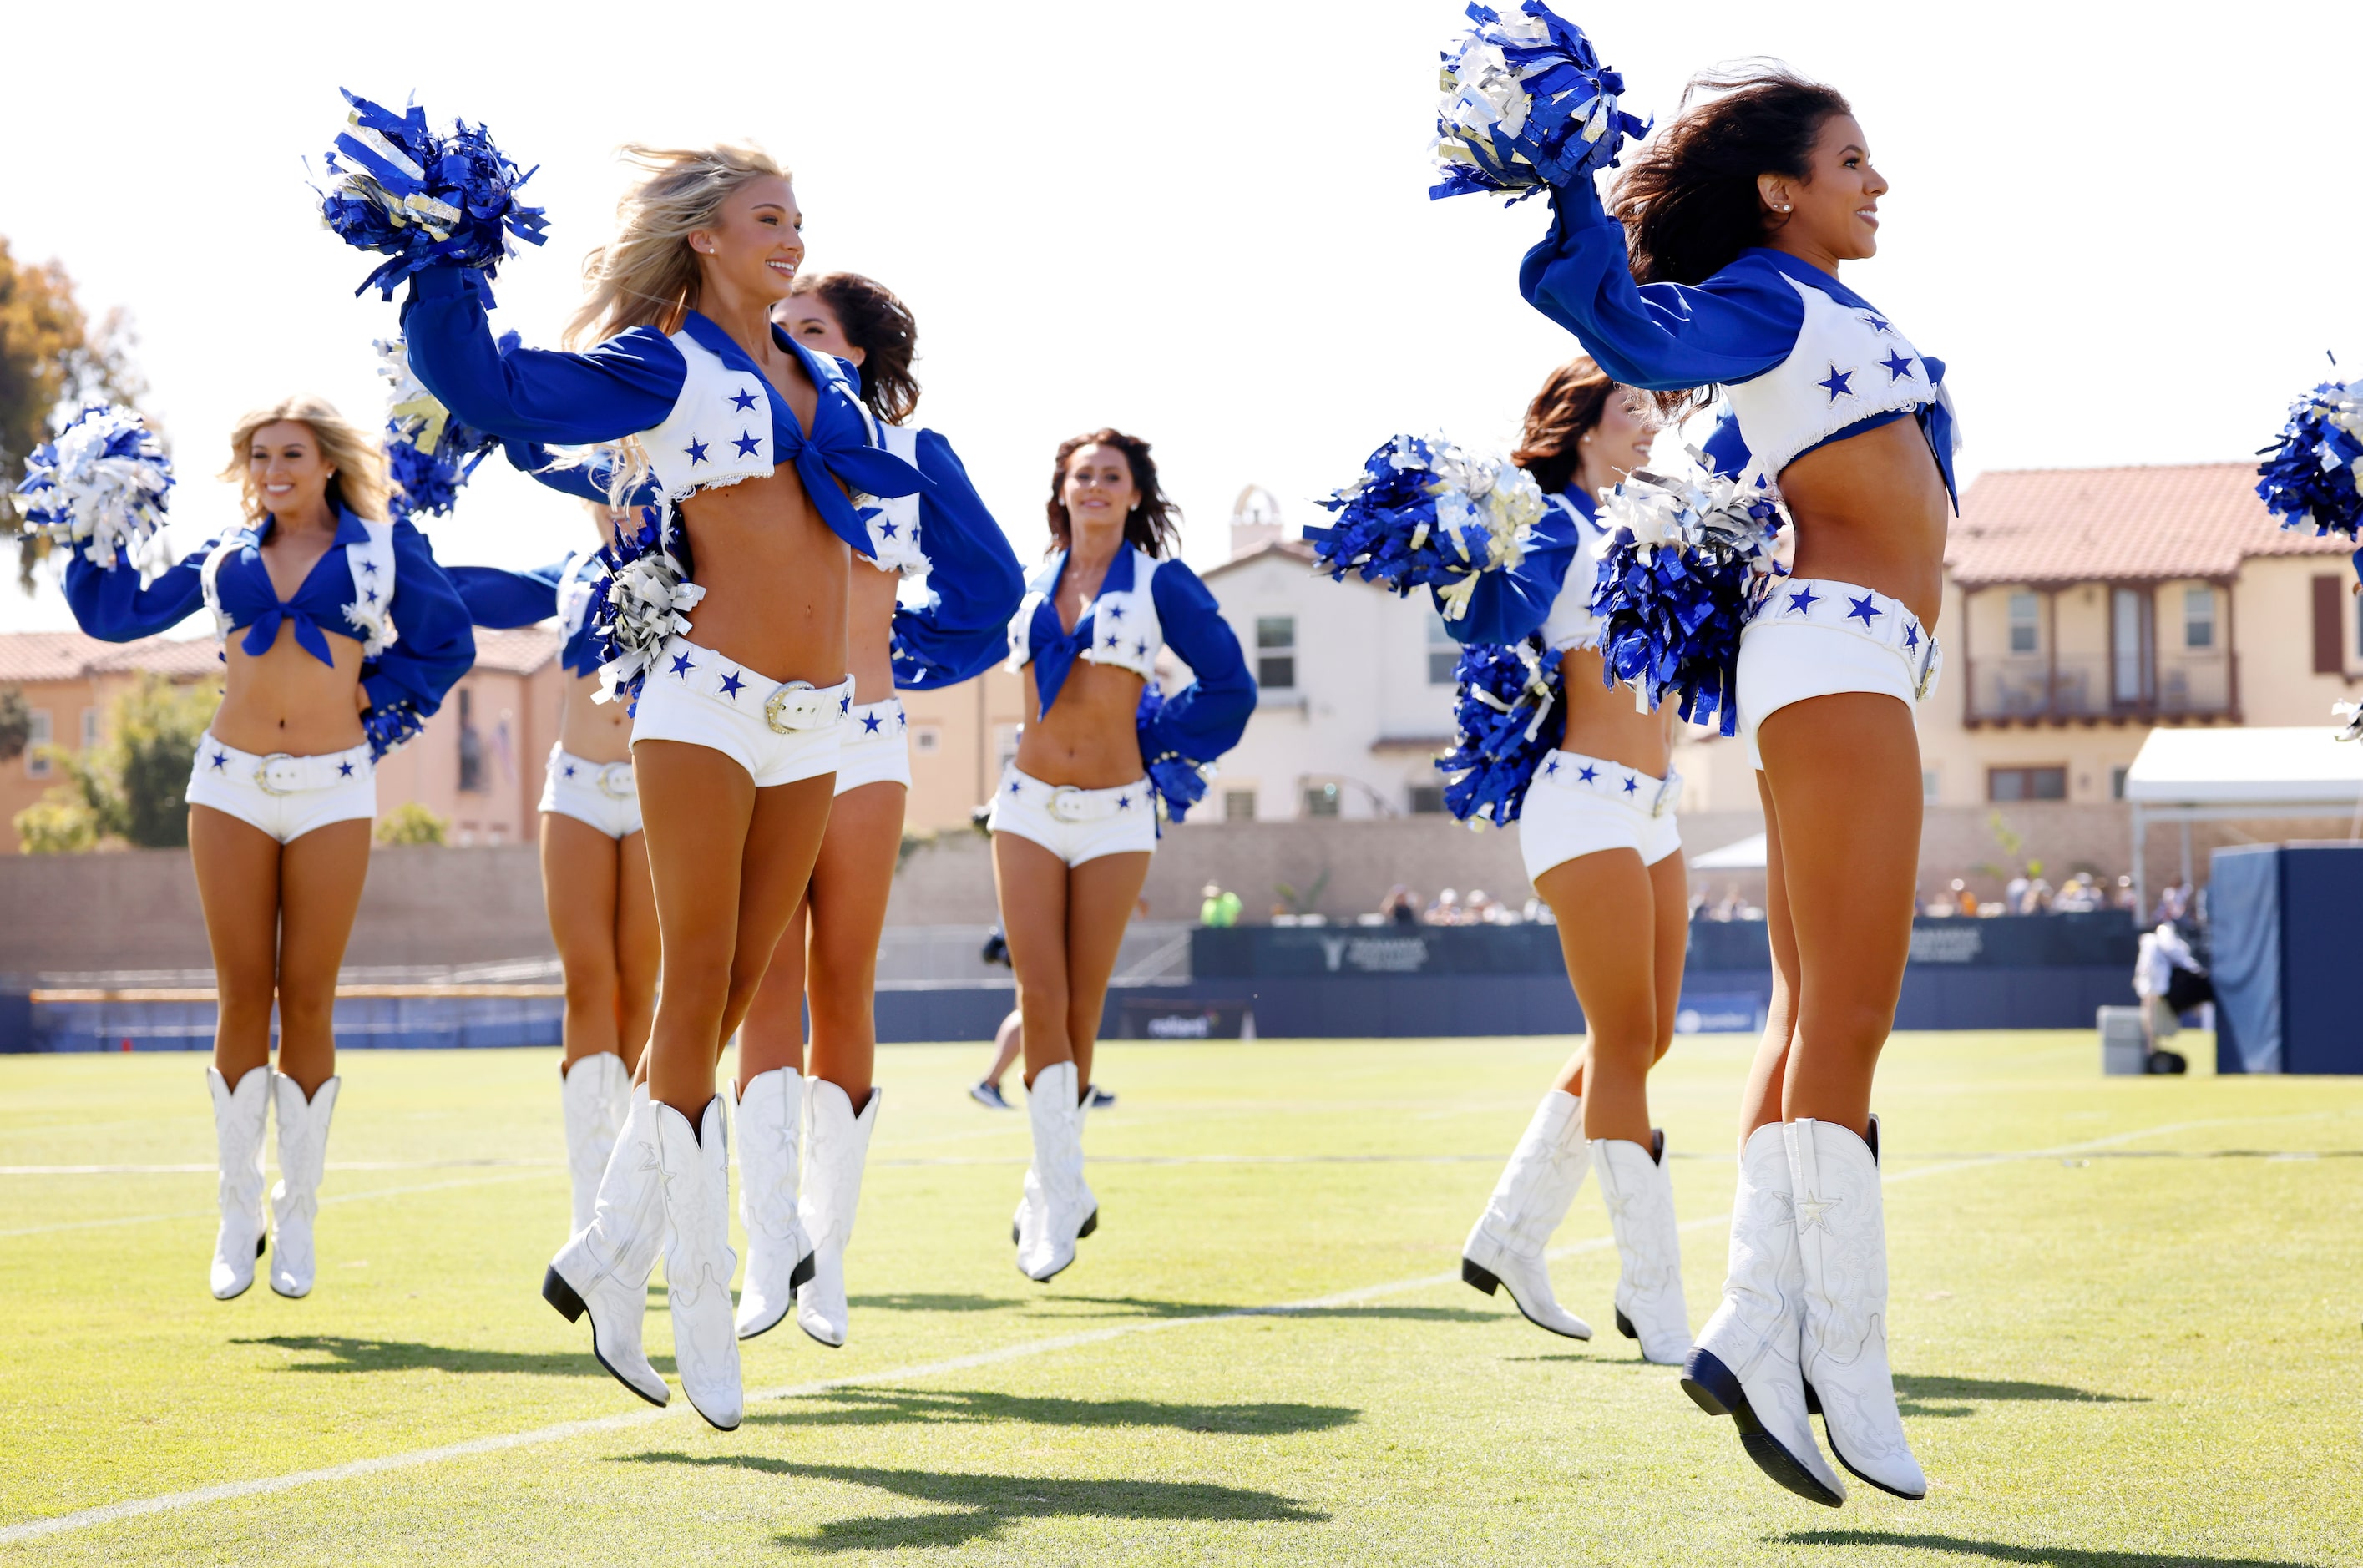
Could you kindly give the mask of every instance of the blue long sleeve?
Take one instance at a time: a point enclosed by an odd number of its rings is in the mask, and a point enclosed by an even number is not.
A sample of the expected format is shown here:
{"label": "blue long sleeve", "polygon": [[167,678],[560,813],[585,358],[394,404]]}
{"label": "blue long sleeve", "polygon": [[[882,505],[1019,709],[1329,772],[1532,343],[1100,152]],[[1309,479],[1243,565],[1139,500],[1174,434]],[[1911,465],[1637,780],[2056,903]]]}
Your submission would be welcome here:
{"label": "blue long sleeve", "polygon": [[79,626],[87,635],[111,642],[126,642],[165,632],[204,606],[202,565],[219,541],[211,539],[143,588],[138,572],[124,562],[110,569],[94,566],[79,547],[74,550],[65,570],[64,586],[67,600]]}
{"label": "blue long sleeve", "polygon": [[[1521,641],[1542,628],[1561,590],[1568,573],[1581,547],[1578,522],[1560,507],[1550,504],[1534,528],[1517,567],[1481,573],[1470,595],[1465,616],[1444,618],[1443,625],[1456,641],[1466,644],[1503,645]],[[1570,496],[1590,517],[1596,510],[1588,497],[1571,490]],[[1440,612],[1442,594],[1432,588]]]}
{"label": "blue long sleeve", "polygon": [[507,440],[578,445],[621,439],[657,427],[670,415],[682,385],[686,366],[678,348],[653,328],[632,328],[582,353],[498,348],[488,322],[484,280],[473,268],[432,267],[416,274],[401,317],[411,364],[419,378],[460,421]]}
{"label": "blue long sleeve", "polygon": [[[605,458],[585,464],[566,463],[541,443],[511,439],[503,443],[503,455],[512,467],[549,489],[602,506],[612,505],[610,494],[611,470]],[[652,477],[646,477],[627,499],[627,506],[656,505],[657,490]]]}
{"label": "blue long sleeve", "polygon": [[1191,667],[1194,679],[1191,684],[1165,700],[1151,725],[1148,739],[1159,752],[1171,751],[1198,763],[1210,762],[1237,745],[1256,706],[1258,687],[1248,672],[1239,642],[1209,590],[1191,569],[1178,560],[1160,562],[1149,585],[1166,644]]}
{"label": "blue long sleeve", "polygon": [[475,651],[469,611],[452,580],[436,561],[427,539],[407,521],[394,524],[396,585],[392,613],[397,640],[362,668],[361,684],[375,708],[410,705],[422,718],[436,712],[448,691],[473,666]]}
{"label": "blue long sleeve", "polygon": [[487,566],[456,565],[442,569],[462,602],[472,625],[494,629],[512,629],[534,625],[556,616],[560,575],[567,563],[563,561],[522,572]]}
{"label": "blue long sleeve", "polygon": [[920,497],[922,530],[929,562],[926,604],[898,606],[893,623],[894,684],[903,689],[924,690],[953,685],[982,674],[1007,654],[1007,626],[1025,594],[1025,577],[1007,538],[972,485],[959,457],[940,435],[923,428],[916,438],[916,467],[933,487]]}
{"label": "blue long sleeve", "polygon": [[1573,334],[1609,375],[1627,386],[1670,390],[1747,381],[1781,362],[1792,350],[1803,318],[1803,302],[1775,269],[1739,262],[1696,286],[1634,283],[1623,226],[1606,214],[1590,178],[1554,193],[1555,217],[1551,231],[1523,259],[1519,277],[1520,292],[1536,308]]}

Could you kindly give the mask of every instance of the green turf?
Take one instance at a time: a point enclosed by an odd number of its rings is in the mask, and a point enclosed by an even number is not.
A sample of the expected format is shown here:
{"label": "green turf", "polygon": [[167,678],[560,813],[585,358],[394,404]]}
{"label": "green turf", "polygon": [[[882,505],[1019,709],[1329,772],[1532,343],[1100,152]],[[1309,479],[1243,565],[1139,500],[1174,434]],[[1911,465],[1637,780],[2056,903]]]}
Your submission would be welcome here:
{"label": "green turf", "polygon": [[[1586,1188],[1560,1235],[1559,1293],[1603,1330],[1588,1346],[1549,1337],[1453,1280],[1459,1244],[1567,1040],[1109,1046],[1097,1075],[1124,1096],[1086,1135],[1104,1221],[1074,1268],[1045,1288],[1015,1273],[1006,1232],[1026,1149],[1023,1116],[983,1112],[961,1094],[982,1048],[894,1048],[852,1252],[852,1343],[832,1353],[787,1326],[745,1348],[750,1394],[851,1378],[854,1386],[754,1399],[738,1433],[714,1433],[685,1409],[552,1440],[0,1543],[0,1562],[553,1563],[854,1561],[1770,1563],[2260,1564],[2356,1562],[2363,1375],[2363,1082],[2295,1079],[2102,1079],[2090,1034],[1901,1036],[1883,1067],[1895,1365],[1907,1426],[1934,1490],[1911,1505],[1861,1488],[1836,1513],[1780,1493],[1610,1325],[1614,1262],[1595,1188]],[[566,1218],[553,1051],[349,1054],[319,1229],[320,1283],[308,1300],[208,1298],[209,1173],[0,1174],[0,1529],[94,1507],[642,1411],[536,1293]],[[210,1164],[211,1135],[198,1056],[0,1058],[0,1166]],[[1671,1144],[1693,1323],[1715,1302],[1731,1182],[1730,1118],[1749,1040],[1682,1040],[1653,1089]],[[660,1370],[672,1370],[660,1286],[648,1329]],[[1311,1301],[1288,1314],[1213,1315]]]}

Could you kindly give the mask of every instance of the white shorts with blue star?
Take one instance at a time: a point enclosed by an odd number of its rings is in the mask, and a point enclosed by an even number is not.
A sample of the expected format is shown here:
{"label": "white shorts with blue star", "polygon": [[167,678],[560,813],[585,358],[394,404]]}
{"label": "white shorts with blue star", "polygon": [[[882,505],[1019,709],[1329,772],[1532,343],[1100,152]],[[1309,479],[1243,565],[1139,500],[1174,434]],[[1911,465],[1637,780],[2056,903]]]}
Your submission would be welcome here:
{"label": "white shorts with blue star", "polygon": [[844,717],[850,710],[853,683],[849,676],[830,687],[817,688],[807,683],[781,684],[688,639],[675,637],[648,673],[634,715],[632,743],[661,740],[702,746],[722,752],[745,767],[758,788],[776,786],[837,772]]}
{"label": "white shorts with blue star", "polygon": [[297,757],[283,753],[266,757],[242,751],[217,741],[209,731],[201,738],[184,798],[189,805],[206,806],[235,817],[286,844],[318,828],[347,820],[373,818],[377,813],[374,766],[366,744],[336,753]]}
{"label": "white shorts with blue star", "polygon": [[843,726],[835,792],[839,796],[854,789],[875,784],[895,783],[907,788],[912,783],[907,731],[907,717],[900,698],[891,697],[884,701],[851,706]]}
{"label": "white shorts with blue star", "polygon": [[1013,834],[1046,848],[1071,868],[1103,856],[1132,852],[1153,853],[1159,841],[1154,795],[1147,778],[1124,785],[1096,790],[1048,784],[1018,771],[1013,764],[1005,769],[987,819],[989,832]]}
{"label": "white shorts with blue star", "polygon": [[1604,851],[1627,848],[1637,853],[1645,866],[1653,865],[1681,849],[1674,806],[1681,792],[1681,776],[1671,772],[1662,780],[1625,766],[1556,749],[1545,755],[1531,782],[1517,820],[1521,855],[1530,883],[1559,864]]}
{"label": "white shorts with blue star", "polygon": [[1815,697],[1858,692],[1893,695],[1910,710],[1936,687],[1942,655],[1936,639],[1901,602],[1884,594],[1834,580],[1792,578],[1781,581],[1742,631],[1736,682],[1737,708],[1751,768],[1763,766],[1757,740],[1758,726],[1780,708]]}
{"label": "white shorts with blue star", "polygon": [[580,758],[554,744],[549,756],[538,811],[570,817],[618,841],[643,829],[633,765],[628,760],[605,764]]}

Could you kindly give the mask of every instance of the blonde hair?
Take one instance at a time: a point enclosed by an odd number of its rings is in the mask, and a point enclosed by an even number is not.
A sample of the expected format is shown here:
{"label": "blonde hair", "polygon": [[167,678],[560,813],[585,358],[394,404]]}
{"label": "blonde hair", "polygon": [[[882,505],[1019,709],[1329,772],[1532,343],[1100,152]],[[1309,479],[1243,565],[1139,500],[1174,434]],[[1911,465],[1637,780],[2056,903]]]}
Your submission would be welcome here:
{"label": "blonde hair", "polygon": [[569,348],[583,348],[634,327],[651,326],[676,331],[682,315],[697,304],[700,276],[689,234],[714,227],[725,200],[755,178],[787,177],[789,172],[759,146],[745,142],[698,149],[661,149],[630,143],[619,150],[621,157],[645,172],[618,202],[616,236],[587,255],[582,267],[589,292],[569,322],[564,339]]}
{"label": "blonde hair", "polygon": [[240,483],[245,519],[258,525],[268,513],[249,464],[253,438],[263,427],[281,422],[301,423],[312,432],[323,458],[333,470],[325,495],[329,506],[372,520],[385,520],[392,485],[379,438],[347,420],[329,402],[315,395],[298,394],[243,414],[236,424],[230,440],[231,457],[219,477]]}

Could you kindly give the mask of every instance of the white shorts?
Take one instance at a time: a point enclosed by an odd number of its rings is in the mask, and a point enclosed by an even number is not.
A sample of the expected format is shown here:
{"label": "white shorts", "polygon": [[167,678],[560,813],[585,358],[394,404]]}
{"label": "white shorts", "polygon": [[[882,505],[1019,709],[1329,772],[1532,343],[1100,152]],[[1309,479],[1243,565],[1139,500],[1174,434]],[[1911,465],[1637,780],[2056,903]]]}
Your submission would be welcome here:
{"label": "white shorts", "polygon": [[987,819],[988,831],[1011,833],[1044,847],[1071,867],[1107,855],[1130,852],[1154,852],[1159,840],[1153,791],[1146,777],[1130,784],[1102,789],[1053,786],[1010,767],[1005,769]]}
{"label": "white shorts", "polygon": [[908,788],[911,779],[906,715],[899,697],[850,707],[843,727],[835,792],[839,796],[862,786],[882,783],[897,783]]}
{"label": "white shorts", "polygon": [[1784,579],[1743,630],[1737,663],[1736,704],[1751,768],[1763,768],[1756,731],[1764,719],[1785,706],[1821,696],[1858,692],[1891,695],[1912,708],[1936,688],[1943,663],[1938,643],[1900,601],[1877,592],[1833,580]]}
{"label": "white shorts", "polygon": [[1622,848],[1636,851],[1645,865],[1654,865],[1681,849],[1675,806],[1681,792],[1681,775],[1670,772],[1663,781],[1630,768],[1556,749],[1546,755],[1532,780],[1518,818],[1519,846],[1530,883],[1558,864],[1602,851]]}
{"label": "white shorts", "polygon": [[838,766],[841,724],[851,705],[851,677],[823,689],[800,681],[784,684],[677,636],[646,676],[634,717],[632,741],[671,740],[703,746],[727,754],[745,768],[758,787],[771,787],[833,773]]}
{"label": "white shorts", "polygon": [[554,744],[549,758],[544,789],[538,807],[541,812],[563,815],[586,824],[608,837],[618,840],[642,830],[642,819],[635,784],[633,765],[629,760],[603,764],[578,758]]}
{"label": "white shorts", "polygon": [[297,757],[283,753],[265,757],[241,751],[217,741],[209,731],[201,737],[184,799],[230,815],[286,844],[318,828],[342,821],[372,818],[377,815],[374,768],[367,743],[338,753]]}

